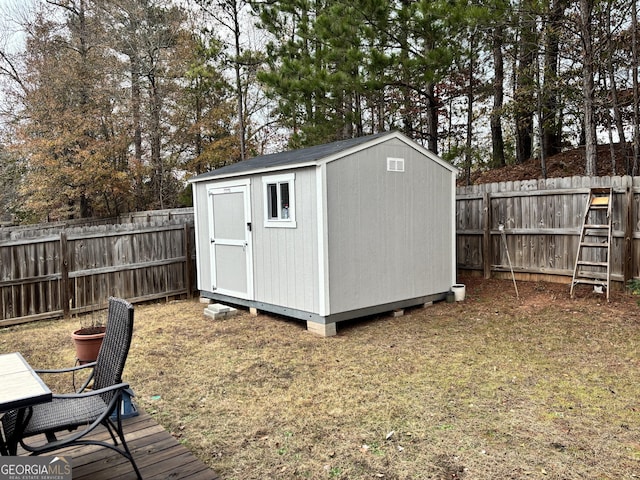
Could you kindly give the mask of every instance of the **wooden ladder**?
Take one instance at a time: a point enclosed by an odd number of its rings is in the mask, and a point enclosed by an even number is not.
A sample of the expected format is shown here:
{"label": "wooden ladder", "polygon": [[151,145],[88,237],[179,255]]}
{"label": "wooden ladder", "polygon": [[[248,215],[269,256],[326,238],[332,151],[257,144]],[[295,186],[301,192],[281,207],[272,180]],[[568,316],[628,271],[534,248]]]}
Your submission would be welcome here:
{"label": "wooden ladder", "polygon": [[606,289],[607,302],[609,300],[610,290],[610,256],[612,240],[612,188],[608,187],[591,188],[587,202],[577,252],[570,292],[572,299],[574,295],[574,287],[579,284],[586,284],[593,285],[595,289],[598,285]]}

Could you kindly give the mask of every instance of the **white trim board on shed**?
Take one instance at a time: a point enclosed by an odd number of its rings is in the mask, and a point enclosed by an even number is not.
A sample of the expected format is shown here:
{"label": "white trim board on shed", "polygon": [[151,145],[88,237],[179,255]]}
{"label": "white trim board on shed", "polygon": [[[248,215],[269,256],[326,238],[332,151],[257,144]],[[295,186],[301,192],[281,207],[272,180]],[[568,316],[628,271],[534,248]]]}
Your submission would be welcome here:
{"label": "white trim board on shed", "polygon": [[[193,178],[198,284],[202,296],[226,303],[232,303],[306,320],[313,331],[335,334],[335,322],[443,299],[455,281],[455,181],[457,169],[399,132],[386,132],[307,148],[262,156],[220,168]],[[216,238],[216,230],[232,238]],[[235,296],[233,288],[242,292]]]}

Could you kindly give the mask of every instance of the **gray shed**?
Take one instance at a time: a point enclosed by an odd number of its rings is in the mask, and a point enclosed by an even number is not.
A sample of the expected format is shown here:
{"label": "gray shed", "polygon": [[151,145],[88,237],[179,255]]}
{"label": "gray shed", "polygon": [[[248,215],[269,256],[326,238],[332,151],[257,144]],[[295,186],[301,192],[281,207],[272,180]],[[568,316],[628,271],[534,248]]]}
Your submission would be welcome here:
{"label": "gray shed", "polygon": [[201,296],[218,301],[306,320],[308,329],[325,336],[336,334],[335,322],[441,300],[456,281],[455,184],[457,169],[399,132],[387,132],[303,149],[261,156],[220,168],[192,179],[194,200],[198,281]]}

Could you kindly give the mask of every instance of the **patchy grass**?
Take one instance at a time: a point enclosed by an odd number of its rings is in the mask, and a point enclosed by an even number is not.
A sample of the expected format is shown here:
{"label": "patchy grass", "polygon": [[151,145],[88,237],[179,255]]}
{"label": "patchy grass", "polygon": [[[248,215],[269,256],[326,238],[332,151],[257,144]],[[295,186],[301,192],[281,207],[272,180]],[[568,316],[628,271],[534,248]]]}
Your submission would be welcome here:
{"label": "patchy grass", "polygon": [[[338,337],[321,339],[306,332],[304,323],[263,315],[254,318],[247,314],[215,322],[203,316],[203,305],[194,300],[136,306],[136,329],[125,376],[137,394],[136,402],[225,479],[523,479],[627,479],[640,477],[640,333],[640,308],[633,296],[616,292],[608,305],[602,296],[587,294],[569,300],[567,285],[519,282],[520,300],[516,300],[511,281],[467,279],[467,300],[456,304],[439,303],[425,309],[410,309],[404,317],[379,316],[338,325]],[[0,329],[0,352],[20,350],[33,365],[49,367],[73,364],[73,348],[68,335],[78,321],[60,320]]]}

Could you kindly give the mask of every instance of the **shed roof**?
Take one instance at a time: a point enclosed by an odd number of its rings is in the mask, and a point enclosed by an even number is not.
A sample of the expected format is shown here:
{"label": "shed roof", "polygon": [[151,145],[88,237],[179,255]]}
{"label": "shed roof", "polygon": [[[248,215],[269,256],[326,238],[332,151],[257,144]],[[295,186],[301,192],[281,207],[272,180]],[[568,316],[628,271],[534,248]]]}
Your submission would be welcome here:
{"label": "shed roof", "polygon": [[278,170],[316,164],[346,155],[375,144],[387,138],[395,137],[412,144],[428,155],[448,168],[453,172],[457,172],[456,168],[445,162],[431,152],[425,149],[398,132],[381,132],[376,134],[333,142],[301,149],[280,152],[256,157],[229,165],[204,173],[192,178],[189,182],[197,182],[209,179],[237,176],[259,171]]}

